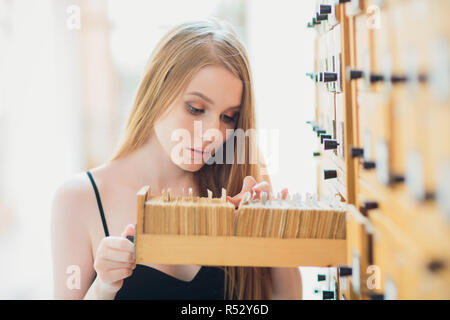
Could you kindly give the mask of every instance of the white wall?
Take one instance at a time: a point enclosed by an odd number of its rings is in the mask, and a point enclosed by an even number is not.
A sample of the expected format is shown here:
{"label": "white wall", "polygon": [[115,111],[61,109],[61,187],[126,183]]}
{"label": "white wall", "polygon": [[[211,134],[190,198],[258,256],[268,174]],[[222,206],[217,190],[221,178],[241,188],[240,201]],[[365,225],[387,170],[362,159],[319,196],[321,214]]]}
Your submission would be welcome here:
{"label": "white wall", "polygon": [[314,88],[312,82],[304,75],[313,68],[313,31],[306,28],[306,21],[310,19],[314,9],[314,1],[306,1],[284,0],[277,1],[263,0],[249,0],[248,5],[248,25],[249,53],[255,81],[257,124],[259,129],[270,129],[279,130],[280,143],[278,154],[275,149],[262,147],[267,163],[272,156],[278,156],[278,170],[270,174],[275,193],[285,187],[291,192],[316,192],[316,172],[312,154],[315,142],[310,127],[304,123],[314,118]]}
{"label": "white wall", "polygon": [[52,298],[52,278],[50,240],[50,212],[53,193],[57,186],[68,175],[81,169],[80,128],[78,70],[76,35],[65,27],[66,11],[65,1],[58,2],[46,0],[38,1],[10,1],[9,13],[11,26],[5,46],[0,77],[0,89],[6,126],[1,132],[7,136],[3,139],[4,146],[2,150],[6,155],[0,165],[5,169],[1,178],[7,184],[0,198],[12,209],[12,221],[0,235],[0,299],[21,299]]}
{"label": "white wall", "polygon": [[[277,170],[270,175],[275,193],[286,186],[290,192],[315,193],[317,188],[316,165],[312,156],[317,141],[313,134],[310,126],[305,124],[306,120],[314,120],[314,107],[315,99],[313,82],[304,74],[313,70],[314,52],[314,41],[315,31],[306,28],[306,24],[311,18],[315,10],[315,1],[283,0],[274,1],[268,0],[249,0],[248,5],[248,46],[255,82],[257,125],[259,129],[270,129],[279,130],[279,147],[278,151],[271,145],[265,149],[264,143],[260,145],[267,163],[272,156],[278,157],[278,163]],[[321,288],[326,284],[317,282],[317,272],[328,274],[331,271],[327,268],[301,267],[303,286],[303,298],[313,300],[321,299],[321,294],[314,294],[314,288]]]}

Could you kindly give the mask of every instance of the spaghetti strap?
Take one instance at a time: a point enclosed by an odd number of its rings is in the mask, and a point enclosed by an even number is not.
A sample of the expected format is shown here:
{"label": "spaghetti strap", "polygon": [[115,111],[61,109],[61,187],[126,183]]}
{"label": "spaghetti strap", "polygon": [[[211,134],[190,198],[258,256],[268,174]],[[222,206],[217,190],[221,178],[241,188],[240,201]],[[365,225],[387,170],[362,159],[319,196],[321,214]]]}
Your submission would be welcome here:
{"label": "spaghetti strap", "polygon": [[[225,296],[225,273],[223,269],[218,267],[203,266],[197,273],[193,280],[189,282],[184,281],[171,276],[157,269],[141,264],[137,264],[131,276],[123,279],[123,284],[119,291],[115,295],[114,299],[119,300],[139,300],[143,299],[148,300],[175,300],[197,299],[206,300],[223,300]],[[98,189],[90,171],[86,171],[94,190],[104,229],[105,235],[109,236],[108,230]]]}
{"label": "spaghetti strap", "polygon": [[97,187],[93,178],[90,172],[91,171],[86,171],[89,178],[91,182],[95,192],[97,202],[101,217],[105,235],[107,237],[109,236],[109,232],[107,226],[101,201],[99,193]]}

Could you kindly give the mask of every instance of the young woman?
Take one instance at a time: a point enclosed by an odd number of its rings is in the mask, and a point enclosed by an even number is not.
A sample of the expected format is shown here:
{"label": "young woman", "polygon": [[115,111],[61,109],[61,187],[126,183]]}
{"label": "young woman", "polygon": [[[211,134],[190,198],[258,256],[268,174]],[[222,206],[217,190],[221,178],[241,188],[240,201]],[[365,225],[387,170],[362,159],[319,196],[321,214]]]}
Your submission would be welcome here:
{"label": "young woman", "polygon": [[[241,128],[244,132],[255,127],[254,100],[251,74],[246,51],[233,30],[218,19],[186,23],[177,26],[164,36],[153,52],[146,71],[140,83],[123,138],[114,156],[106,163],[89,171],[79,173],[60,186],[55,193],[52,210],[52,252],[54,267],[54,290],[56,299],[125,299],[129,298],[164,299],[301,299],[301,280],[298,268],[209,267],[194,265],[164,265],[160,264],[136,265],[132,259],[133,245],[125,236],[134,234],[133,226],[136,222],[136,193],[143,185],[150,185],[152,195],[171,188],[175,196],[192,187],[194,196],[207,196],[207,189],[213,191],[214,197],[220,197],[222,187],[233,197],[226,197],[237,206],[246,191],[255,192],[257,199],[261,191],[271,192],[269,176],[260,174],[263,162],[251,163],[247,155],[245,163],[238,162],[236,151],[232,163],[226,163],[226,143],[235,138],[229,130]],[[189,161],[178,161],[173,152],[174,148],[180,148],[180,143],[172,139],[172,133],[178,130],[189,133],[192,139],[183,142],[181,146]],[[223,151],[223,162],[204,163],[219,151]],[[245,153],[258,152],[254,143],[245,143]],[[221,136],[210,137],[208,130],[219,132]],[[194,123],[201,124],[201,131],[194,128]],[[283,198],[288,192],[284,188]]]}

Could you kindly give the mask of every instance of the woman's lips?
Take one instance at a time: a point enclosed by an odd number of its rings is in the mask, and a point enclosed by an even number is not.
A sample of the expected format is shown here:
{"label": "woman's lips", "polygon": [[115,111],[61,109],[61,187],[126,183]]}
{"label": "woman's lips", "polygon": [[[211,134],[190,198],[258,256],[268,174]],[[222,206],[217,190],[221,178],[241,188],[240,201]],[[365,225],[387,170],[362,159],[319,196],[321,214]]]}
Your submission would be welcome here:
{"label": "woman's lips", "polygon": [[208,154],[207,151],[203,151],[203,152],[199,150],[192,148],[186,148],[191,152],[191,156],[196,157],[203,157],[203,155]]}
{"label": "woman's lips", "polygon": [[207,152],[203,152],[193,148],[189,148],[189,150],[193,151],[200,154],[206,153]]}

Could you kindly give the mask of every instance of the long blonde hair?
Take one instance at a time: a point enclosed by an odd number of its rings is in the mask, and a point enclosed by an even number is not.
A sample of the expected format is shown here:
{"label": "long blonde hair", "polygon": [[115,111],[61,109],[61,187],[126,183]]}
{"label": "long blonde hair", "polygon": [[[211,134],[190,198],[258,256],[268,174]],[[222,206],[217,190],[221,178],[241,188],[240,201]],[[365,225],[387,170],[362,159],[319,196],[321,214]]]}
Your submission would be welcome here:
{"label": "long blonde hair", "polygon": [[[246,51],[234,30],[226,23],[217,19],[209,19],[204,21],[194,21],[181,24],[172,29],[160,40],[152,54],[143,77],[140,83],[126,126],[125,133],[116,151],[110,161],[123,157],[144,144],[148,138],[156,120],[165,112],[167,108],[186,87],[194,75],[203,67],[210,65],[219,65],[224,67],[242,80],[243,86],[242,104],[236,127],[242,129],[245,133],[249,129],[255,129],[254,99],[253,84],[250,68]],[[194,174],[201,196],[207,196],[207,188],[213,192],[214,197],[220,197],[221,189],[225,188],[230,196],[238,194],[241,190],[245,176],[253,176],[258,182],[261,180],[259,163],[250,163],[249,156],[252,151],[254,155],[260,155],[255,143],[247,143],[246,136],[245,151],[245,163],[238,163],[236,158],[237,154],[235,142],[234,160],[232,164],[222,163],[206,164]],[[248,267],[234,267],[224,266],[225,276],[225,284],[224,299],[271,299],[272,295],[270,268]],[[226,150],[225,145],[228,141],[222,146],[224,159],[226,159]]]}

